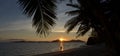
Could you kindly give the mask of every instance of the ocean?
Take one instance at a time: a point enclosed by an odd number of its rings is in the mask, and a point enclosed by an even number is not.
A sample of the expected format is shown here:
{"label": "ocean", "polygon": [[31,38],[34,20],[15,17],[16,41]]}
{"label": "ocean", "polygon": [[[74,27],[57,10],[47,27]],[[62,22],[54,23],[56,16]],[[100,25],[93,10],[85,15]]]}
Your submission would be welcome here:
{"label": "ocean", "polygon": [[[0,43],[0,56],[13,56],[26,55],[30,55],[41,54],[53,52],[59,51],[59,47],[60,45],[59,44],[61,43],[56,42],[53,42],[49,43]],[[77,42],[65,42],[67,43],[63,43],[64,49],[65,50],[75,48],[81,47],[85,45],[85,43]]]}

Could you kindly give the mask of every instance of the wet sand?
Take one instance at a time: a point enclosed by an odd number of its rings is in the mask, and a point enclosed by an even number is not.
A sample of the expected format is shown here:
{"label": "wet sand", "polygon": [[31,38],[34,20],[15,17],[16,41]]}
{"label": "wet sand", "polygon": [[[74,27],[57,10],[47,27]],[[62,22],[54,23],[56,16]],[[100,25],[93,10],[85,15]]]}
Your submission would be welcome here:
{"label": "wet sand", "polygon": [[86,46],[78,48],[71,49],[63,51],[54,52],[50,53],[41,54],[31,55],[34,56],[105,56],[106,51],[105,53],[106,48],[105,50],[105,45],[93,45],[91,46]]}

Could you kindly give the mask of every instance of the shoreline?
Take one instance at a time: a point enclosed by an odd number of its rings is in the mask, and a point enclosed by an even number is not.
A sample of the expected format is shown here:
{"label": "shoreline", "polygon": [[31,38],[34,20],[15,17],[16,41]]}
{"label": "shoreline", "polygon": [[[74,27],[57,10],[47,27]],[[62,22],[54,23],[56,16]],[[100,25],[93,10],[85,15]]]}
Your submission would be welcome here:
{"label": "shoreline", "polygon": [[106,54],[105,50],[106,52],[105,45],[101,44],[99,45],[95,45],[85,46],[78,48],[80,47],[76,48],[75,48],[67,50],[54,52],[42,54],[31,55],[34,56],[105,56],[105,52]]}

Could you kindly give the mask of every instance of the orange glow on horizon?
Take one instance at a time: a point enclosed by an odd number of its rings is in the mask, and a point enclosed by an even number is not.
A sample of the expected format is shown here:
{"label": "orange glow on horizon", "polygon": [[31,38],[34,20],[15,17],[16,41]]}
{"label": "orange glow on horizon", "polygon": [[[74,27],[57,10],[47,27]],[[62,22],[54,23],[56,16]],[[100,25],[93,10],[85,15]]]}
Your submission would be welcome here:
{"label": "orange glow on horizon", "polygon": [[66,40],[62,38],[59,39],[61,42],[64,41]]}

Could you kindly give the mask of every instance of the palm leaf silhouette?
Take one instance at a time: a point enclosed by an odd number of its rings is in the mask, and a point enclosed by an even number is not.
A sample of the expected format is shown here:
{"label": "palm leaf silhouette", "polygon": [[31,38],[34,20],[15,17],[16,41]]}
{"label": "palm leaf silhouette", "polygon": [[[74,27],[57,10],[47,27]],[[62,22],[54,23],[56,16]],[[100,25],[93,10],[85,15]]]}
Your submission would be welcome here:
{"label": "palm leaf silhouette", "polygon": [[28,15],[28,16],[33,18],[33,27],[37,28],[36,29],[36,32],[40,34],[42,36],[46,36],[50,31],[53,26],[54,26],[56,17],[56,12],[55,14],[56,7],[56,3],[55,5],[56,1],[57,0],[20,0],[18,1],[19,3],[23,9],[24,14]]}
{"label": "palm leaf silhouette", "polygon": [[77,37],[81,35],[83,35],[88,31],[90,30],[90,23],[89,25],[90,21],[87,16],[86,18],[86,14],[87,15],[85,10],[83,10],[80,6],[80,4],[68,4],[66,5],[74,8],[76,8],[76,10],[74,10],[66,12],[67,15],[68,13],[68,16],[75,16],[73,17],[69,20],[67,22],[65,25],[65,28],[67,28],[67,32],[69,32],[73,30],[76,26],[80,26],[79,27],[76,33],[77,33]]}

